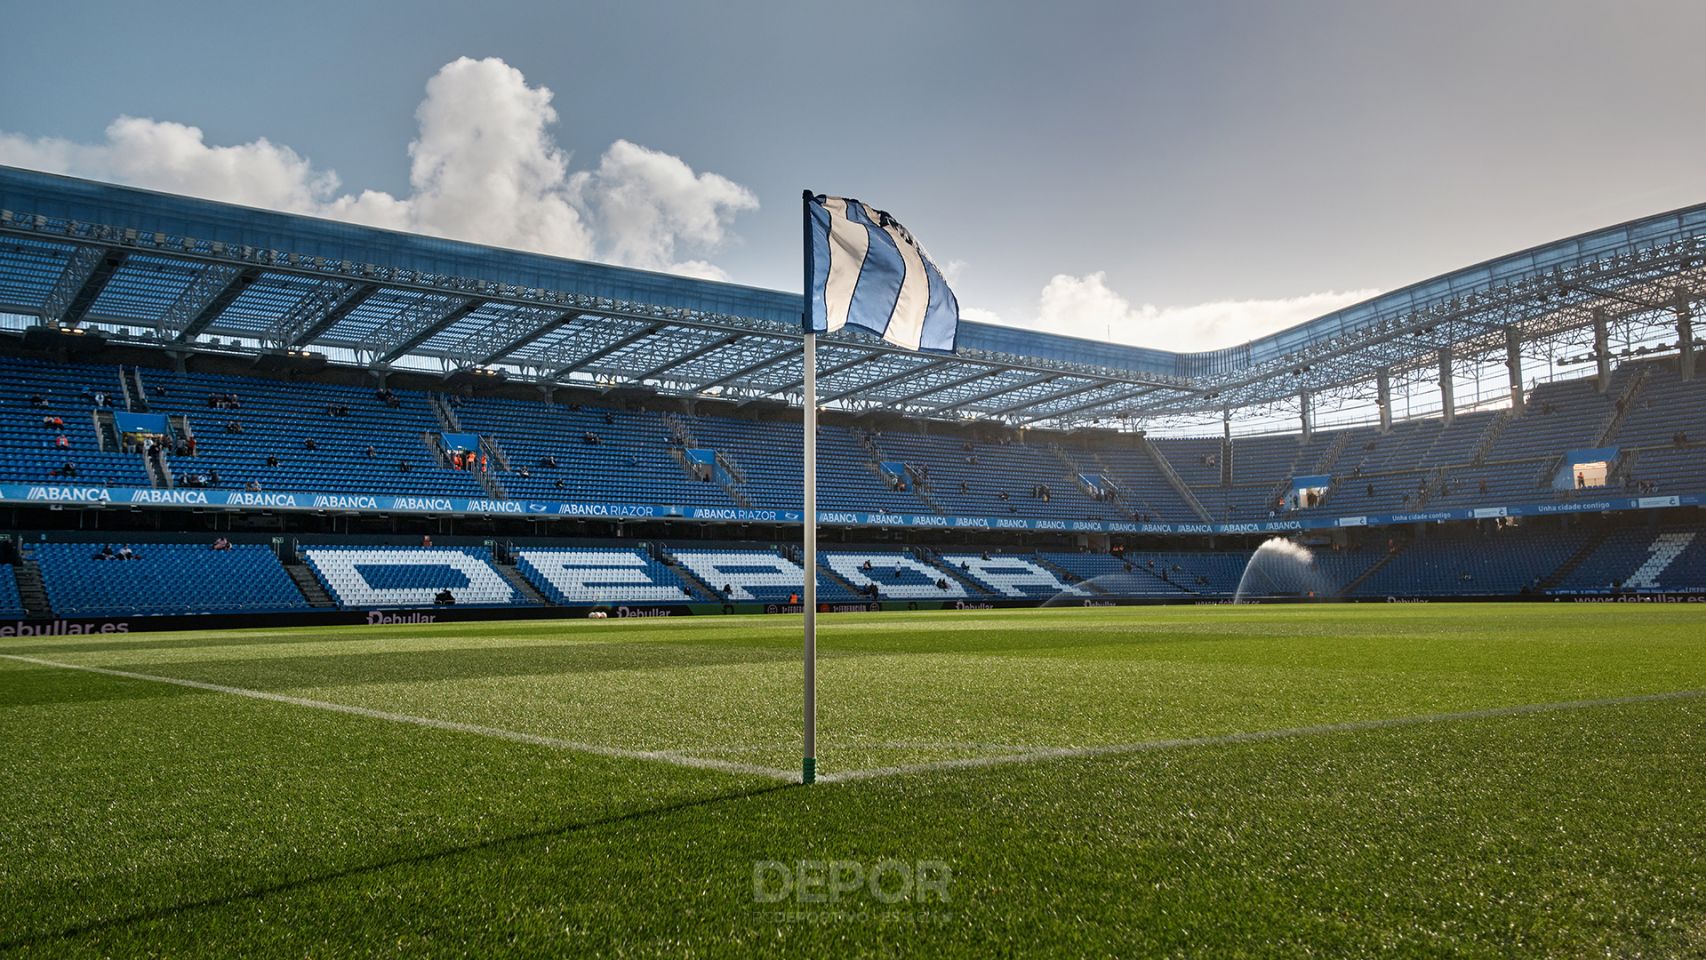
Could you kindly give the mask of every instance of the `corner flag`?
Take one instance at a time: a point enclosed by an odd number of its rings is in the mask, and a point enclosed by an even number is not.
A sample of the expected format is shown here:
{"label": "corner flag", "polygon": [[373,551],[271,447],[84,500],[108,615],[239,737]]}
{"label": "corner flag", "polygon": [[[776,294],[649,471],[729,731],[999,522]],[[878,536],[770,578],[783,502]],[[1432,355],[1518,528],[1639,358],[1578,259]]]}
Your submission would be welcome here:
{"label": "corner flag", "polygon": [[889,214],[854,199],[813,194],[810,190],[803,192],[805,219],[805,286],[803,380],[804,576],[802,602],[804,625],[804,705],[802,783],[811,784],[816,780],[815,716],[816,704],[815,679],[817,568],[816,445],[817,433],[816,334],[838,330],[849,324],[870,330],[891,344],[912,351],[954,352],[959,314],[957,300],[931,259],[908,231]]}
{"label": "corner flag", "polygon": [[832,332],[850,324],[870,330],[892,344],[906,349],[953,352],[959,314],[957,300],[940,272],[915,238],[891,215],[855,199],[804,194],[807,219],[807,293],[806,330],[817,333]]}

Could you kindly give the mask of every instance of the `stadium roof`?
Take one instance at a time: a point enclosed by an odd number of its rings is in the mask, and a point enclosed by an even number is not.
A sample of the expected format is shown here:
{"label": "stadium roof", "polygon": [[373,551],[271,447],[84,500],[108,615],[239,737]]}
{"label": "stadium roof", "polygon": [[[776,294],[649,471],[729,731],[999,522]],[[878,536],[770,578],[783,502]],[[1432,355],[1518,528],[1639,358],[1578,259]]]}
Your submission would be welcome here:
{"label": "stadium roof", "polygon": [[[254,353],[306,349],[371,369],[440,372],[499,370],[511,378],[602,389],[642,387],[667,395],[800,401],[799,295],[538,255],[0,167],[0,312],[33,317],[49,327],[98,327],[111,338],[173,350]],[[824,405],[850,410],[885,409],[921,417],[1060,426],[1208,413],[1285,403],[1298,397],[1364,394],[1377,375],[1438,374],[1443,350],[1449,364],[1503,363],[1511,329],[1524,341],[1587,349],[1597,309],[1627,344],[1653,342],[1706,287],[1706,204],[1563,239],[1423,281],[1240,346],[1199,353],[1172,353],[964,321],[954,357],[900,352],[850,327],[820,343],[820,396]]]}

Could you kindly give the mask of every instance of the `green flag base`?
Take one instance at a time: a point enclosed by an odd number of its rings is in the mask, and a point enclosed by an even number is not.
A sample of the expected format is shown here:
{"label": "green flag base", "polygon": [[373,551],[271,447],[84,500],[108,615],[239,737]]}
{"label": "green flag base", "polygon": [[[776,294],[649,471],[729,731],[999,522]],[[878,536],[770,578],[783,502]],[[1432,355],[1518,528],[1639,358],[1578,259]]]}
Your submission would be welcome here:
{"label": "green flag base", "polygon": [[816,761],[815,757],[808,757],[803,758],[802,779],[802,784],[811,784],[815,782],[816,778]]}

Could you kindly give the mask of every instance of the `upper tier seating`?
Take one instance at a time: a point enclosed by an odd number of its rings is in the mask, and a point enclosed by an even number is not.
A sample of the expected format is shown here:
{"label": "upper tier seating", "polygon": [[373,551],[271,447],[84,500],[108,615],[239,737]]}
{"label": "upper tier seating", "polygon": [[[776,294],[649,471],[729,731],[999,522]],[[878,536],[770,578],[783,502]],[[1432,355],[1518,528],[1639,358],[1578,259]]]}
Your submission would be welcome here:
{"label": "upper tier seating", "polygon": [[492,564],[489,554],[476,548],[311,546],[302,551],[305,560],[332,597],[343,608],[381,608],[434,606],[441,591],[448,590],[458,606],[528,605],[525,599]]}
{"label": "upper tier seating", "polygon": [[[181,487],[197,474],[228,490],[259,483],[261,490],[483,497],[497,492],[519,499],[793,510],[800,506],[802,444],[799,424],[570,405],[485,396],[462,400],[399,389],[383,399],[370,387],[134,367],[142,398],[127,392],[118,366],[0,357],[0,437],[13,453],[0,462],[0,481],[149,487],[149,473],[140,454],[100,450],[109,408],[95,405],[99,393],[120,413],[130,400],[156,414],[187,418],[195,453],[168,453],[165,463]],[[1294,476],[1328,474],[1335,479],[1314,516],[1342,516],[1574,497],[1574,491],[1552,491],[1550,474],[1565,451],[1602,444],[1622,447],[1623,457],[1605,494],[1706,491],[1706,377],[1683,382],[1669,359],[1618,366],[1603,395],[1589,378],[1535,386],[1522,413],[1466,412],[1447,425],[1436,419],[1399,420],[1386,435],[1371,425],[1318,433],[1305,442],[1294,435],[1222,438],[1068,437],[980,440],[894,428],[879,434],[827,423],[819,431],[819,505],[824,510],[1060,520],[1247,521],[1266,518]],[[436,444],[444,431],[477,434],[491,454],[489,476],[447,466]],[[685,465],[683,444],[716,451],[719,465],[707,483]],[[1203,508],[1199,515],[1156,459],[1162,457]],[[1080,478],[1105,477],[1113,496],[1093,496]],[[209,397],[237,396],[237,409],[209,406]],[[881,463],[902,464],[903,484],[884,474]],[[60,417],[64,427],[45,428],[42,417]],[[69,460],[75,477],[55,477]],[[62,430],[68,441],[63,451],[52,442]]]}
{"label": "upper tier seating", "polygon": [[[99,409],[124,409],[117,366],[108,365],[58,364],[26,358],[0,356],[0,443],[9,453],[0,459],[0,482],[31,484],[51,483],[146,487],[151,484],[141,455],[102,451],[92,415]],[[58,417],[64,426],[44,427],[44,417]],[[74,466],[75,476],[60,475],[67,461]],[[96,396],[110,398],[111,408],[96,404]],[[60,433],[66,437],[68,446],[62,449],[55,444]],[[40,407],[30,401],[36,396],[43,398]]]}
{"label": "upper tier seating", "polygon": [[[425,394],[394,390],[396,406],[381,401],[374,389],[344,385],[292,383],[237,376],[143,370],[150,412],[185,415],[197,440],[195,456],[168,455],[170,466],[182,486],[190,473],[218,474],[218,487],[242,488],[253,480],[265,490],[340,493],[380,493],[476,497],[486,496],[475,476],[442,465],[424,438],[442,431]],[[239,407],[231,409],[209,406],[210,396],[236,395]],[[226,429],[230,423],[242,424],[242,433]],[[330,410],[348,407],[348,415],[334,415]]]}
{"label": "upper tier seating", "polygon": [[[120,617],[154,615],[298,611],[310,607],[270,547],[262,545],[240,545],[217,551],[204,544],[160,543],[133,545],[136,559],[93,559],[103,543],[46,543],[32,547],[52,611],[60,617]],[[123,545],[115,542],[113,549],[118,552]]]}
{"label": "upper tier seating", "polygon": [[[1045,448],[1017,443],[989,443],[890,431],[874,438],[885,459],[928,468],[928,496],[945,514],[967,516],[1022,516],[1066,520],[1119,518],[1122,514],[1108,504],[1094,500],[1079,486],[1073,471],[1055,453]],[[1046,495],[1032,489],[1046,486]]]}
{"label": "upper tier seating", "polygon": [[465,431],[496,439],[509,461],[509,471],[497,475],[506,492],[513,497],[617,503],[659,503],[727,507],[734,504],[719,484],[697,481],[671,453],[671,435],[661,413],[523,401],[505,398],[475,398],[461,401],[453,407]]}

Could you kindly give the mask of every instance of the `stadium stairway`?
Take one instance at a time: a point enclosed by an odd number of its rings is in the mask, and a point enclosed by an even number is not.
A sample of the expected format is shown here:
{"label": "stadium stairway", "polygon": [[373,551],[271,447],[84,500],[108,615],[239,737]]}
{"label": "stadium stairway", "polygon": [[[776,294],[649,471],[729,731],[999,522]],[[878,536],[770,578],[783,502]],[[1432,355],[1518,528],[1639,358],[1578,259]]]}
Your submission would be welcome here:
{"label": "stadium stairway", "polygon": [[1639,364],[1615,402],[1612,415],[1607,419],[1596,440],[1594,446],[1607,446],[1618,432],[1634,410],[1642,388],[1649,376],[1656,368],[1651,364]]}
{"label": "stadium stairway", "polygon": [[1147,437],[1141,441],[1142,447],[1149,455],[1162,475],[1166,478],[1181,498],[1196,514],[1195,520],[1199,522],[1212,522],[1209,512],[1155,443],[1151,442]]}
{"label": "stadium stairway", "polygon": [[1555,569],[1540,580],[1539,587],[1543,590],[1550,590],[1556,588],[1602,546],[1612,532],[1609,527],[1592,532],[1582,546]]}
{"label": "stadium stairway", "polygon": [[926,547],[913,547],[912,552],[915,557],[925,564],[944,571],[950,578],[964,587],[970,597],[981,600],[999,599],[998,595],[988,587],[970,575],[947,562],[936,552]]}
{"label": "stadium stairway", "polygon": [[26,554],[16,563],[11,566],[21,603],[28,617],[32,619],[48,619],[53,616],[50,604],[48,600],[39,566],[33,557]]}
{"label": "stadium stairway", "polygon": [[330,609],[338,606],[305,562],[285,563],[285,569],[300,591],[310,607],[317,609]]}
{"label": "stadium stairway", "polygon": [[531,604],[548,607],[557,605],[548,598],[523,575],[514,562],[513,557],[507,562],[496,560],[493,564],[499,573]]}
{"label": "stadium stairway", "polygon": [[818,571],[820,578],[825,579],[835,584],[852,596],[865,596],[864,592],[852,583],[828,566],[820,555],[818,559]]}
{"label": "stadium stairway", "polygon": [[1337,594],[1337,598],[1347,598],[1353,596],[1356,590],[1360,588],[1363,583],[1375,576],[1378,572],[1397,558],[1404,548],[1401,544],[1397,549],[1389,550],[1384,553],[1367,568],[1344,585]]}
{"label": "stadium stairway", "polygon": [[1081,576],[1051,561],[1038,551],[1024,557],[1056,576],[1062,583],[1081,587],[1097,594],[1105,594],[1109,592],[1104,588]]}
{"label": "stadium stairway", "polygon": [[678,561],[668,549],[660,545],[655,548],[655,557],[676,573],[694,594],[693,600],[700,601],[720,599],[719,592]]}

